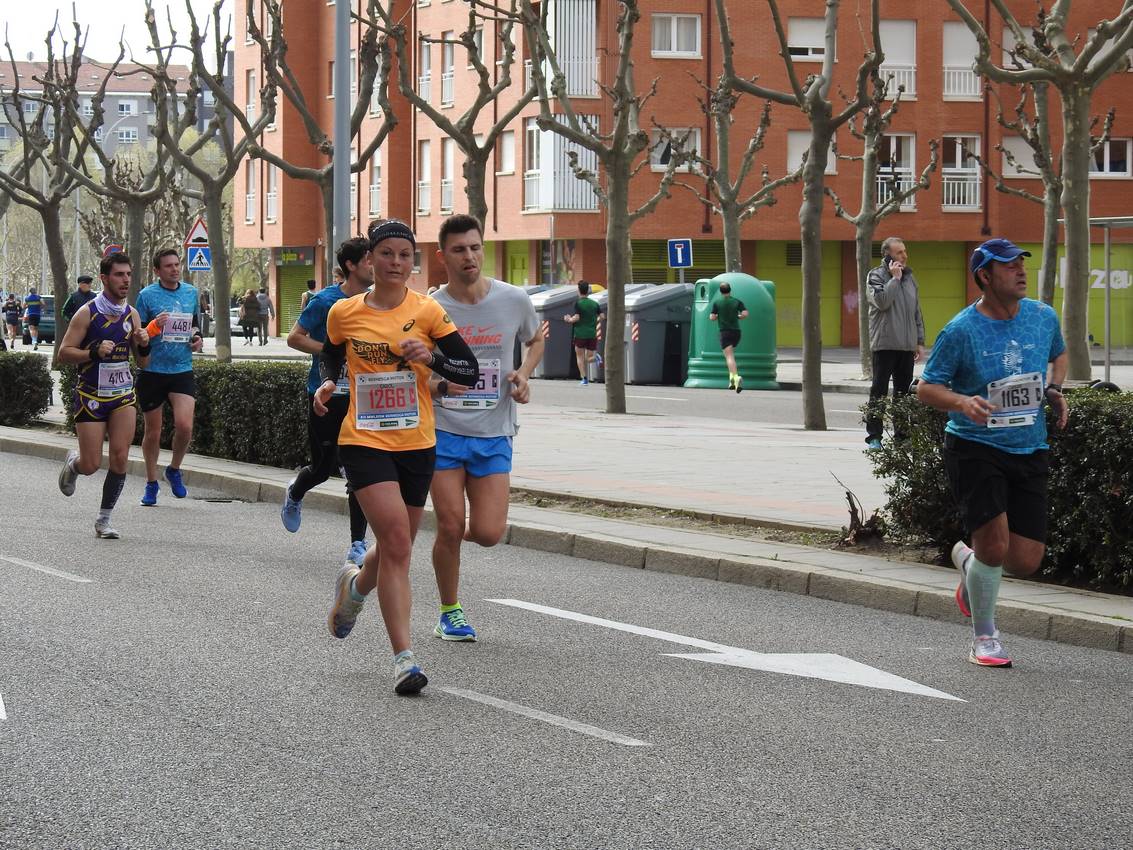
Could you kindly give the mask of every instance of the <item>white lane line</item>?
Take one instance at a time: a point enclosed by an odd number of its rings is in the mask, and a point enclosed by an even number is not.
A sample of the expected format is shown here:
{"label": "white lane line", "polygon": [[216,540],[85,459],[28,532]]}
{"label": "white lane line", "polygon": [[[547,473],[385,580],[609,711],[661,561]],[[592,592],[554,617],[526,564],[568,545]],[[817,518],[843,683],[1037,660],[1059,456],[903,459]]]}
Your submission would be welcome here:
{"label": "white lane line", "polygon": [[636,399],[659,400],[670,401],[684,403],[688,403],[691,399],[672,397],[663,397],[644,395],[628,395],[627,398]]}
{"label": "white lane line", "polygon": [[23,567],[77,583],[92,583],[91,579],[42,565],[9,556],[4,556],[0,555],[0,560],[14,565]]}
{"label": "white lane line", "polygon": [[849,410],[845,409],[831,409],[830,413],[831,412],[836,413],[859,414],[862,412],[860,409]]}
{"label": "white lane line", "polygon": [[2,695],[0,695],[0,720],[6,720],[7,716],[6,711],[3,700]]}
{"label": "white lane line", "polygon": [[638,747],[647,747],[652,745],[648,742],[639,740],[584,723],[519,704],[461,688],[439,687],[441,691],[505,711],[543,722],[623,746]]}

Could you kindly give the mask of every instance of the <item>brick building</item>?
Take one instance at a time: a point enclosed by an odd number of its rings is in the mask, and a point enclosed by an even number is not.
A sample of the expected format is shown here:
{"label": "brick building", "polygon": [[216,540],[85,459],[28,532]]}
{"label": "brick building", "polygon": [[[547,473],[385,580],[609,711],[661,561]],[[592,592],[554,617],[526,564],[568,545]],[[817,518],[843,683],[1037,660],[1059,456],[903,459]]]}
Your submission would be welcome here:
{"label": "brick building", "polygon": [[[993,166],[1012,172],[996,145],[1002,144],[1029,163],[1029,152],[996,121],[996,104],[970,69],[977,46],[964,25],[941,4],[929,13],[924,6],[881,0],[884,71],[906,90],[881,157],[893,180],[914,180],[929,158],[929,140],[940,140],[940,163],[929,187],[879,226],[877,237],[903,236],[921,287],[929,338],[974,295],[965,270],[967,253],[988,235],[1004,235],[1032,249],[1036,273],[1043,227],[1041,205],[995,191],[966,150],[978,150]],[[488,173],[487,272],[516,284],[589,280],[605,283],[604,212],[587,186],[569,173],[566,142],[534,125],[539,105],[531,104],[501,137]],[[361,233],[370,218],[392,215],[409,221],[418,235],[422,259],[413,284],[420,289],[444,276],[432,253],[443,216],[465,208],[459,148],[391,87],[391,102],[399,123],[376,158],[352,185],[352,214]],[[699,108],[697,79],[712,81],[720,69],[719,29],[713,0],[643,0],[634,49],[638,86],[657,79],[658,95],[648,102],[642,124],[692,130],[692,139],[710,160],[716,148],[710,121]],[[323,278],[322,207],[315,185],[291,180],[263,162],[249,161],[237,181],[236,245],[274,248],[272,281],[284,331],[294,319],[306,278]],[[617,3],[612,0],[556,0],[551,12],[559,55],[578,112],[595,116],[600,129],[611,126],[610,107],[594,80],[607,80],[615,68]],[[744,270],[777,284],[778,343],[801,345],[801,274],[797,212],[801,189],[795,185],[779,192],[779,204],[762,210],[742,227]],[[691,192],[674,188],[673,197],[633,227],[633,276],[640,283],[676,279],[666,266],[665,239],[691,236],[695,241],[694,278],[718,273],[723,267],[722,224]],[[1128,75],[1121,73],[1104,83],[1095,97],[1095,115],[1117,107],[1111,138],[1097,151],[1091,185],[1092,216],[1133,214],[1133,119]],[[333,3],[284,5],[283,31],[305,33],[288,39],[290,64],[324,127],[332,124]],[[824,217],[822,325],[824,345],[857,345],[857,305],[852,228],[827,207]],[[424,44],[414,39],[412,76],[420,94],[455,119],[474,95],[476,80],[462,45]],[[763,4],[731,3],[737,69],[771,88],[788,87],[769,13]],[[819,69],[824,49],[821,5],[801,0],[779,0],[780,9],[800,74]],[[809,141],[807,122],[799,111],[777,105],[759,165],[766,163],[774,178],[797,165]],[[468,5],[460,0],[400,0],[410,34],[455,39],[468,25]],[[1133,345],[1133,245],[1114,247],[1114,345]],[[311,149],[296,112],[281,99],[279,118],[264,143],[292,162],[313,164],[325,161]],[[855,7],[843,3],[833,92],[850,89],[864,49]],[[257,46],[238,37],[235,66],[237,101],[255,108],[257,86],[262,83]],[[827,181],[852,209],[860,195],[860,167],[854,161],[832,160]],[[735,114],[732,148],[741,150],[755,128],[763,103],[744,97]],[[632,203],[640,203],[654,192],[667,152],[659,144],[634,183]],[[1114,10],[1100,0],[1076,4],[1071,25],[1083,31]],[[1101,271],[1096,271],[1089,329],[1102,339]],[[493,67],[500,47],[494,23],[480,37],[488,67]],[[1040,182],[1011,173],[1006,182],[1041,195]],[[843,129],[837,138],[840,154],[854,154],[858,143]],[[503,97],[481,117],[485,127],[508,107]],[[1009,110],[1018,98],[1010,87],[1000,87],[1001,100]],[[1017,1],[1010,4],[1025,23],[1033,6]],[[1003,26],[992,11],[990,33],[1001,42]],[[361,134],[365,138],[380,117],[373,111]],[[524,73],[515,69],[513,90],[518,97]],[[682,178],[703,188],[703,179],[690,172]],[[1103,266],[1099,245],[1092,266]]]}

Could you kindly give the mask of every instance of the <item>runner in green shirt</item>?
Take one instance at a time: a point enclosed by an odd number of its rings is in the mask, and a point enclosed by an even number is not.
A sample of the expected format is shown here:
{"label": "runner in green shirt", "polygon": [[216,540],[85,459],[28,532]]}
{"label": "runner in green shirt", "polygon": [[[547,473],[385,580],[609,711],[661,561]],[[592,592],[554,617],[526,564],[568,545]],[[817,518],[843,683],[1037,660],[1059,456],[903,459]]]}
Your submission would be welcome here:
{"label": "runner in green shirt", "polygon": [[590,283],[581,280],[578,285],[579,299],[575,302],[573,314],[564,316],[564,321],[573,325],[573,338],[576,360],[581,379],[580,383],[584,386],[588,384],[588,368],[592,358],[600,366],[602,362],[601,356],[597,354],[597,323],[601,309],[599,304],[589,297]]}
{"label": "runner in green shirt", "polygon": [[741,336],[739,320],[747,318],[749,314],[743,302],[737,298],[732,297],[730,283],[721,283],[719,290],[720,296],[714,300],[710,309],[709,320],[719,322],[719,331],[720,345],[728,367],[729,375],[729,389],[734,389],[738,395],[742,391],[742,378],[739,373],[734,354],[734,348],[739,343]]}

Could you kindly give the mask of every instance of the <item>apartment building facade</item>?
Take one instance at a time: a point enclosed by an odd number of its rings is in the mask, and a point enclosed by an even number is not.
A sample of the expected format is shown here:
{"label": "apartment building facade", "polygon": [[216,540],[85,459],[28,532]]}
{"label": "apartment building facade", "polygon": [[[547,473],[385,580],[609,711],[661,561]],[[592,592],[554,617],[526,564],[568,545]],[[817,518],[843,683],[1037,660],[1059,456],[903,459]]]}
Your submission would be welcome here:
{"label": "apartment building facade", "polygon": [[[883,74],[904,91],[881,153],[880,196],[915,180],[930,157],[930,139],[939,144],[939,162],[930,186],[881,223],[876,236],[904,237],[921,289],[929,339],[975,295],[964,269],[971,247],[992,235],[1006,236],[1032,249],[1035,278],[1042,235],[1042,206],[996,190],[972,153],[1004,173],[1005,184],[1041,195],[1040,181],[1016,169],[999,146],[1027,165],[1032,158],[1019,137],[996,120],[1000,102],[1010,118],[1019,93],[1009,86],[995,86],[991,96],[971,69],[976,40],[943,3],[939,8],[882,0]],[[500,136],[488,170],[487,272],[515,284],[605,281],[605,211],[567,164],[572,145],[537,126],[538,104],[529,104]],[[713,82],[722,64],[714,0],[642,0],[634,47],[635,75],[640,90],[656,81],[657,94],[646,102],[641,121],[657,142],[633,184],[632,205],[653,195],[670,153],[657,127],[681,131],[711,161],[719,144],[702,109],[700,81]],[[352,183],[351,211],[360,233],[371,218],[394,215],[411,223],[417,234],[422,257],[413,284],[422,289],[444,277],[434,255],[439,224],[447,214],[466,209],[460,148],[390,86],[397,125],[373,161]],[[236,217],[236,244],[274,249],[273,281],[284,331],[294,316],[306,278],[323,279],[322,212],[316,186],[287,179],[270,165],[249,160],[236,183],[246,215]],[[612,125],[611,107],[598,83],[609,83],[616,66],[618,4],[613,0],[554,0],[549,10],[551,32],[577,113],[587,115],[601,133]],[[477,82],[463,45],[451,43],[468,27],[468,4],[459,0],[405,0],[394,7],[412,35],[411,75],[421,96],[455,120],[475,97]],[[696,195],[705,192],[704,177],[686,170],[668,200],[633,226],[633,278],[640,283],[675,280],[666,263],[665,239],[683,237],[694,239],[693,279],[723,270],[722,223]],[[801,265],[797,184],[779,192],[777,205],[762,210],[742,227],[744,270],[777,285],[778,343],[801,345]],[[1097,150],[1090,180],[1092,216],[1133,214],[1133,116],[1128,73],[1118,73],[1096,92],[1095,114],[1117,107],[1111,135]],[[283,28],[305,34],[289,40],[291,66],[324,127],[332,124],[333,2],[284,6]],[[823,229],[823,338],[826,345],[856,345],[858,304],[852,229],[827,206]],[[737,69],[768,87],[786,90],[789,84],[769,14],[763,4],[731,3],[730,16]],[[750,188],[764,163],[773,179],[797,167],[810,140],[806,118],[797,109],[776,105]],[[820,5],[802,0],[780,0],[779,6],[798,74],[819,71],[825,50]],[[1133,246],[1115,230],[1113,344],[1133,344]],[[844,4],[836,43],[834,93],[850,90],[865,47],[854,10]],[[320,163],[293,109],[284,104],[265,142],[290,161]],[[238,37],[235,67],[236,90],[253,110],[262,79],[257,46]],[[852,211],[861,195],[859,163],[832,157],[826,180]],[[522,91],[529,63],[519,36],[512,89],[482,114],[477,127],[485,132]],[[757,125],[763,102],[744,96],[735,110],[731,149],[742,151]],[[499,74],[500,25],[484,19],[478,38],[487,67]],[[1090,330],[1102,340],[1102,253],[1095,251]],[[1082,33],[1112,10],[1097,0],[1077,5],[1070,25]],[[845,127],[836,138],[839,155],[860,154],[860,144]],[[359,148],[382,119],[375,106],[364,121]],[[998,48],[1004,43],[1003,26],[992,11],[988,27]],[[1012,2],[1021,23],[1034,13],[1029,3]],[[576,151],[583,166],[596,167],[592,153]]]}

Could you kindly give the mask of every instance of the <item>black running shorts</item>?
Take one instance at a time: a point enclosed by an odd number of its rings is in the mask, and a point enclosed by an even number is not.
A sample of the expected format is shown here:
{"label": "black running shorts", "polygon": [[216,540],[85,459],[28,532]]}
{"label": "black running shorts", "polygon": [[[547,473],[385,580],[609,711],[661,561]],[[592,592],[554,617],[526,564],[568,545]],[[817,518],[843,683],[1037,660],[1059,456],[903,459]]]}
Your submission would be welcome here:
{"label": "black running shorts", "polygon": [[734,347],[738,345],[742,333],[738,330],[721,330],[719,333],[720,345],[722,350],[728,347]]}
{"label": "black running shorts", "polygon": [[1048,502],[1049,452],[1043,449],[1030,454],[1016,454],[1005,452],[987,445],[945,434],[943,456],[953,495],[961,511],[966,530],[970,534],[1001,514],[1006,513],[1010,532],[1043,543],[1047,540]]}
{"label": "black running shorts", "polygon": [[170,394],[182,394],[196,398],[196,387],[194,373],[190,371],[175,373],[162,373],[140,370],[137,376],[135,386],[139,405],[143,412],[148,412],[162,406]]}
{"label": "black running shorts", "polygon": [[408,507],[423,507],[426,502],[434,470],[436,453],[434,448],[400,451],[388,451],[370,447],[344,444],[339,446],[339,458],[351,489],[356,493],[370,485],[390,481],[398,482],[403,500]]}

